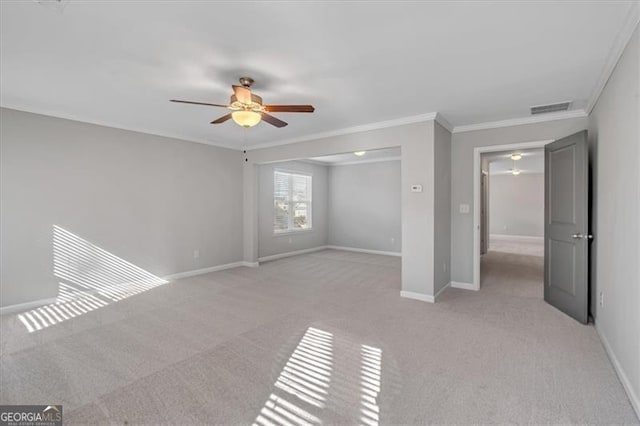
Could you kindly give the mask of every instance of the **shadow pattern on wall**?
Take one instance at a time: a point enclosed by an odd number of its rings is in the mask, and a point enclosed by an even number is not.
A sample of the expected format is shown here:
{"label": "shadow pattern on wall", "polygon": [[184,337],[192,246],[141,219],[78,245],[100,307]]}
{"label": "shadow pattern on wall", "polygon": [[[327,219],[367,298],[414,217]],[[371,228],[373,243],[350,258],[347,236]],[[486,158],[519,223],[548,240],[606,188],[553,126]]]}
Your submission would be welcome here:
{"label": "shadow pattern on wall", "polygon": [[59,226],[53,225],[53,258],[54,276],[60,279],[56,302],[36,308],[18,315],[18,317],[30,333],[66,321],[156,287],[168,282],[78,236]]}

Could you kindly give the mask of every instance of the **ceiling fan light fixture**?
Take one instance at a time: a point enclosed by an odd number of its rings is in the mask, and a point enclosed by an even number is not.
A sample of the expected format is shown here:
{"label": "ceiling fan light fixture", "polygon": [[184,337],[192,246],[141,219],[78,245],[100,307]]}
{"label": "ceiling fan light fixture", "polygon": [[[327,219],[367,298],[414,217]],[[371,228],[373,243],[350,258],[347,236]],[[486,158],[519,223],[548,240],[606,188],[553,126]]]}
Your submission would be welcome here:
{"label": "ceiling fan light fixture", "polygon": [[253,127],[258,124],[261,120],[261,114],[253,111],[245,110],[238,110],[240,111],[235,111],[231,113],[233,121],[237,124],[243,127],[248,128]]}
{"label": "ceiling fan light fixture", "polygon": [[511,159],[515,161],[520,160],[522,157],[523,156],[519,153],[515,153],[511,154]]}
{"label": "ceiling fan light fixture", "polygon": [[355,155],[359,157],[364,156],[366,153],[366,151],[358,151],[354,152],[354,156]]}

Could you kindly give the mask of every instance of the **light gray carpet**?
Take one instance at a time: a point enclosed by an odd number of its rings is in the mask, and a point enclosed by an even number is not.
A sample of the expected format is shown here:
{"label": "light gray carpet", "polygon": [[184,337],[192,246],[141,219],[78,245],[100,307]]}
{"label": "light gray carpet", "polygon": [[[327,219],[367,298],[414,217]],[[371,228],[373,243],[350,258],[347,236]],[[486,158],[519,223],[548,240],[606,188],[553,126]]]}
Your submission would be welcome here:
{"label": "light gray carpet", "polygon": [[137,424],[323,424],[528,423],[630,424],[639,423],[593,328],[581,325],[541,301],[540,262],[525,258],[490,253],[483,260],[483,290],[476,292],[448,288],[435,305],[400,298],[400,258],[328,250],[270,262],[258,268],[236,268],[166,284],[29,334],[16,316],[2,316],[1,404],[63,404],[66,424],[122,423]]}
{"label": "light gray carpet", "polygon": [[489,243],[489,250],[499,252],[544,257],[544,240],[520,239],[516,238],[510,239],[506,239],[498,237],[491,237]]}

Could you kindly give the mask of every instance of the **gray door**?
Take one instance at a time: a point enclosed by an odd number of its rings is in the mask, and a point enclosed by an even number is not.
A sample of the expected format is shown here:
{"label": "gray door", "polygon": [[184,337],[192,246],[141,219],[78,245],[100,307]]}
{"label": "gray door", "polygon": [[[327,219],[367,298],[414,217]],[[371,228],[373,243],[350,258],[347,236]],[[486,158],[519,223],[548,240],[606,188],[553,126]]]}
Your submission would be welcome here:
{"label": "gray door", "polygon": [[545,227],[544,300],[582,323],[587,323],[588,317],[588,228],[588,157],[587,132],[583,131],[545,145]]}

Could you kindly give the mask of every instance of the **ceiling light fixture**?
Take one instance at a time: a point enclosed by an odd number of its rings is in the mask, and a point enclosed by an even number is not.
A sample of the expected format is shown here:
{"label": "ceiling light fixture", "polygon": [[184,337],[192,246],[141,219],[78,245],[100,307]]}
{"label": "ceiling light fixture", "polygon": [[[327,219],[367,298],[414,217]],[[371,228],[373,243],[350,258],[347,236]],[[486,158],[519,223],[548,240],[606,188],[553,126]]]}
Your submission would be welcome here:
{"label": "ceiling light fixture", "polygon": [[358,157],[363,156],[366,154],[366,151],[357,151],[353,153],[355,154],[353,155],[360,156]]}
{"label": "ceiling light fixture", "polygon": [[258,124],[261,120],[261,114],[253,111],[247,110],[239,110],[231,113],[232,118],[234,122],[243,127],[248,128],[252,127]]}
{"label": "ceiling light fixture", "polygon": [[515,176],[519,175],[521,172],[521,170],[516,168],[512,169],[511,173]]}
{"label": "ceiling light fixture", "polygon": [[520,160],[522,157],[523,156],[519,153],[515,153],[511,154],[511,159],[515,161]]}

